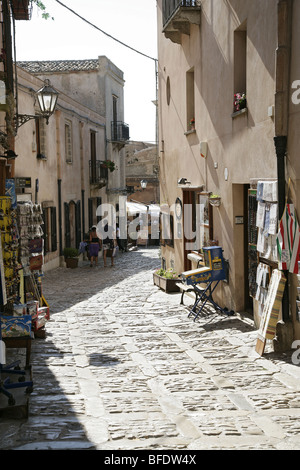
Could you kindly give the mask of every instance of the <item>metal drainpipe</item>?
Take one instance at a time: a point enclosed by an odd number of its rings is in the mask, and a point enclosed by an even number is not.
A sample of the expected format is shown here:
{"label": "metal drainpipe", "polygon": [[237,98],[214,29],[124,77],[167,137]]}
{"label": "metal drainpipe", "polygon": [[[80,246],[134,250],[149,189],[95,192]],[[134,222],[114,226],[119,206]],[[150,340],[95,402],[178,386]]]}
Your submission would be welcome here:
{"label": "metal drainpipe", "polygon": [[[279,221],[281,218],[284,210],[285,204],[285,162],[287,146],[287,136],[278,136],[274,138],[277,160],[277,168],[278,190],[278,209]],[[282,317],[283,321],[287,321],[289,318],[289,293],[288,282],[286,282],[282,302]],[[288,280],[289,275],[288,271],[283,271],[286,278]]]}
{"label": "metal drainpipe", "polygon": [[61,179],[58,179],[58,211],[59,229],[59,253],[61,257],[63,255],[62,238],[62,216],[61,197]]}
{"label": "metal drainpipe", "polygon": [[274,141],[276,151],[277,163],[277,168],[278,190],[278,214],[280,220],[284,211],[285,203],[285,162],[287,146],[287,136],[275,136]]}
{"label": "metal drainpipe", "polygon": [[81,195],[82,213],[82,240],[84,240],[85,230],[85,191],[83,188],[81,191]]}
{"label": "metal drainpipe", "polygon": [[[293,4],[293,0],[278,0],[277,9],[277,22],[278,46],[276,50],[276,61],[275,84],[276,88],[275,101],[275,133],[274,142],[276,151],[277,163],[278,195],[278,211],[279,221],[282,216],[284,209],[286,200],[285,179],[285,162],[287,149],[288,133],[289,90],[290,74],[291,33],[291,23]],[[289,320],[289,301],[288,272],[283,272],[287,280],[282,302],[282,317],[283,321]]]}

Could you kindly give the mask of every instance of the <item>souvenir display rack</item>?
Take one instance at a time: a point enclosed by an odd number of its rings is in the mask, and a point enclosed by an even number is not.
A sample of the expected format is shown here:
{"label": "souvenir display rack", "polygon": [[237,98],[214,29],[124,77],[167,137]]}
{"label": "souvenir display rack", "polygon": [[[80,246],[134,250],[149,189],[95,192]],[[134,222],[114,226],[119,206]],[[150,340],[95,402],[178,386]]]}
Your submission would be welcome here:
{"label": "souvenir display rack", "polygon": [[[297,292],[296,309],[296,318],[299,323],[300,321],[300,274],[297,274]],[[298,262],[298,269],[300,273],[300,262]]]}
{"label": "souvenir display rack", "polygon": [[0,228],[1,232],[0,243],[0,324],[2,340],[6,348],[26,348],[26,368],[29,368],[31,345],[31,340],[35,337],[44,337],[46,320],[49,320],[49,307],[42,294],[43,240],[43,232],[41,226],[43,222],[41,205],[30,202],[18,202],[14,196],[13,180],[9,180],[7,195],[0,197]]}
{"label": "souvenir display rack", "polygon": [[276,242],[277,226],[277,214],[278,210],[277,197],[277,180],[269,180],[265,181],[256,181],[248,191],[248,267],[249,293],[251,297],[257,301],[259,319],[264,309],[269,287],[272,271],[278,267]]}
{"label": "souvenir display rack", "polygon": [[6,310],[12,310],[13,303],[18,302],[19,300],[19,296],[20,278],[19,271],[21,267],[18,260],[18,245],[19,237],[16,218],[16,210],[12,206],[11,197],[0,197],[0,222],[1,238],[3,269],[6,294]]}
{"label": "souvenir display rack", "polygon": [[27,274],[33,271],[41,270],[43,263],[43,237],[42,239],[43,232],[41,226],[43,222],[42,215],[42,209],[40,204],[34,204],[30,202],[25,202],[21,203],[19,202],[17,206],[17,218],[20,235],[20,260],[24,269],[24,273]]}

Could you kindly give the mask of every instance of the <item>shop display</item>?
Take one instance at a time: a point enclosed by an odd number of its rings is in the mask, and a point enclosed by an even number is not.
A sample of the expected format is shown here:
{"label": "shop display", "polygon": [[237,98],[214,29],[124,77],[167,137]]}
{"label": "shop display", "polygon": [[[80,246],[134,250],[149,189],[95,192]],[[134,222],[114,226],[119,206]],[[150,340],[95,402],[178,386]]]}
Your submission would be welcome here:
{"label": "shop display", "polygon": [[275,268],[272,273],[267,295],[258,333],[256,348],[256,352],[261,355],[263,354],[265,346],[266,340],[270,340],[274,339],[276,331],[276,325],[278,321],[286,280],[282,272]]}
{"label": "shop display", "polygon": [[[276,332],[276,325],[279,319],[281,304],[286,282],[285,271],[297,275],[298,281],[300,287],[299,276],[300,235],[299,226],[294,205],[288,202],[289,194],[289,189],[287,190],[286,203],[282,217],[278,221],[277,180],[271,181],[258,181],[256,186],[250,189],[248,193],[248,206],[249,210],[248,225],[249,275],[249,288],[250,294],[256,301],[255,307],[260,321],[256,350],[259,354],[263,353],[266,341],[274,339]],[[300,322],[300,288],[297,287],[296,316]]]}
{"label": "shop display", "polygon": [[278,267],[277,240],[278,213],[277,192],[277,181],[258,181],[256,188],[251,188],[248,192],[248,205],[249,209],[248,220],[248,254],[249,264],[248,268],[249,288],[249,293],[258,302],[258,311],[259,317],[261,317],[265,304],[268,292],[269,282],[273,268]]}
{"label": "shop display", "polygon": [[258,233],[257,236],[257,250],[262,258],[272,261],[277,262],[277,245],[276,241],[278,218],[277,189],[277,182],[259,181],[257,191],[257,202],[256,225]]}
{"label": "shop display", "polygon": [[[18,202],[15,195],[14,180],[9,178],[6,182],[6,195],[0,198],[0,229],[1,233],[0,242],[0,336],[3,340],[1,344],[1,361],[5,361],[5,348],[26,348],[26,368],[29,367],[31,340],[36,337],[44,337],[45,326],[50,317],[49,307],[44,299],[42,291],[43,260],[44,244],[42,226],[43,222],[41,204],[34,204],[30,201]],[[15,400],[11,399],[8,405],[13,405]]]}
{"label": "shop display", "polygon": [[277,236],[277,243],[279,258],[279,267],[281,270],[288,271],[291,273],[298,274],[298,263],[300,250],[300,246],[299,227],[294,205],[287,203],[284,210],[283,215],[280,221],[279,228]]}
{"label": "shop display", "polygon": [[43,231],[41,225],[43,223],[42,214],[42,209],[40,204],[34,204],[31,202],[26,202],[17,204],[17,217],[20,235],[20,260],[26,274],[34,270],[41,270],[43,263],[43,237],[42,239]]}
{"label": "shop display", "polygon": [[261,318],[267,297],[268,294],[269,284],[271,276],[271,268],[267,264],[260,262],[257,267],[256,274],[256,286],[257,286],[255,298],[258,302],[259,308],[259,315]]}
{"label": "shop display", "polygon": [[[300,274],[298,274],[297,277],[297,292],[296,309],[296,318],[300,323]],[[300,273],[300,262],[298,262],[298,269]]]}
{"label": "shop display", "polygon": [[[2,365],[6,363],[6,348],[13,348],[20,349],[26,348],[26,364],[24,374],[28,374],[32,339],[36,337],[44,337],[46,323],[50,318],[49,308],[42,294],[43,258],[44,247],[43,242],[43,231],[41,227],[43,221],[41,204],[34,204],[30,201],[18,202],[15,193],[14,180],[9,178],[6,182],[6,195],[0,198],[0,229],[1,233],[0,242],[0,327],[1,350],[0,361],[2,371],[5,371]],[[2,393],[9,397],[8,406],[16,405],[13,388],[24,387],[29,394],[32,389],[33,380],[16,384],[12,383],[8,387],[12,389],[10,394],[2,386]],[[3,379],[2,383],[7,385],[7,379]]]}
{"label": "shop display", "polygon": [[1,315],[1,330],[2,338],[13,338],[18,337],[31,336],[32,322],[32,317],[29,315],[14,316],[12,315]]}
{"label": "shop display", "polygon": [[16,217],[16,209],[12,205],[12,201],[10,197],[0,197],[0,224],[1,236],[2,258],[2,264],[1,269],[3,272],[3,281],[5,284],[5,304],[10,311],[14,302],[19,300],[19,290],[20,280],[19,271],[22,267],[18,260],[19,236]]}

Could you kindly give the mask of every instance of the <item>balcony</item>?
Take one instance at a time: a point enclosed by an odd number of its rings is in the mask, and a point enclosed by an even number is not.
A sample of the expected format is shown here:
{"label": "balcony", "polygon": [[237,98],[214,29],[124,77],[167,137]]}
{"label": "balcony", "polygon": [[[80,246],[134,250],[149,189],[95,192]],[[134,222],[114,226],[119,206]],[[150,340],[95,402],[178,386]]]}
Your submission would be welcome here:
{"label": "balcony", "polygon": [[201,4],[200,0],[163,0],[163,30],[165,37],[176,43],[181,44],[181,35],[183,34],[190,35],[190,28],[191,24],[200,25],[201,11]]}
{"label": "balcony", "polygon": [[90,184],[97,185],[100,187],[102,187],[106,185],[108,181],[108,168],[103,166],[104,162],[99,160],[93,161],[95,160],[90,160],[89,163],[89,176]]}
{"label": "balcony", "polygon": [[29,0],[11,0],[11,4],[13,15],[15,20],[29,20],[31,19],[32,9],[32,2]]}
{"label": "balcony", "polygon": [[111,140],[113,143],[123,147],[129,139],[129,126],[123,122],[119,121],[112,121],[111,124]]}

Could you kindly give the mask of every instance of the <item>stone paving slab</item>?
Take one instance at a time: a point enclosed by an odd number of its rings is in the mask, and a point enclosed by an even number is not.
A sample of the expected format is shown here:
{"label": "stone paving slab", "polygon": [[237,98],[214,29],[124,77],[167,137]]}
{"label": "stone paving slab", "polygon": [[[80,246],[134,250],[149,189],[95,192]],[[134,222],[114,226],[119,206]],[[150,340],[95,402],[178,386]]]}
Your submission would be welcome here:
{"label": "stone paving slab", "polygon": [[209,311],[195,322],[187,316],[187,309],[180,304],[180,293],[167,294],[153,285],[152,273],[159,265],[158,248],[142,248],[136,251],[118,255],[115,268],[90,268],[88,262],[82,261],[77,269],[58,268],[44,275],[43,292],[50,305],[51,319],[46,326],[46,338],[33,340],[31,363],[34,373],[34,390],[29,399],[29,417],[25,420],[0,419],[0,449],[42,450],[46,449],[115,450],[163,449],[167,450],[228,449],[236,450],[283,449],[300,449],[300,402],[299,398],[300,368],[292,364],[290,354],[277,355],[268,349],[262,358],[255,353],[256,331],[251,318],[238,314],[233,317],[225,317]]}

